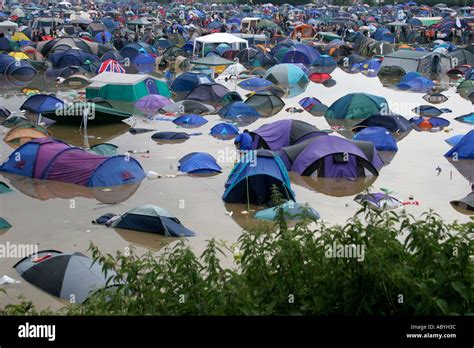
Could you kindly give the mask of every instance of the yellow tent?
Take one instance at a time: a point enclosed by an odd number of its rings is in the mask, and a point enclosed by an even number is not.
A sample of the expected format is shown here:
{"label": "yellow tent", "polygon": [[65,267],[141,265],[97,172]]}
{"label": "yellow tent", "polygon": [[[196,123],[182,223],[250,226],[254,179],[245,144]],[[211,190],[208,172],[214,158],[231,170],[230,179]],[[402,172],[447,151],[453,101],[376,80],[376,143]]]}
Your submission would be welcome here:
{"label": "yellow tent", "polygon": [[22,52],[10,52],[9,55],[18,60],[21,60],[30,59],[30,57],[24,53]]}
{"label": "yellow tent", "polygon": [[16,41],[32,41],[22,32],[16,32],[11,38],[11,40]]}

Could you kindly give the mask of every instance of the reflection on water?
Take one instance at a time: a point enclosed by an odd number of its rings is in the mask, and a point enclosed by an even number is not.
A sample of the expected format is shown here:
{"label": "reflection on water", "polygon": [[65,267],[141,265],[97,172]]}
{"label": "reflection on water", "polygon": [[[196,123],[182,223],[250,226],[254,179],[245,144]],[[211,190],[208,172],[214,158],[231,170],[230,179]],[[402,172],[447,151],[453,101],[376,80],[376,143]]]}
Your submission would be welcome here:
{"label": "reflection on water", "polygon": [[457,161],[451,158],[447,158],[448,162],[450,162],[454,167],[469,183],[473,183],[474,181],[474,160],[457,160]]}
{"label": "reflection on water", "polygon": [[[225,203],[224,205],[227,211],[232,213],[231,217],[233,221],[239,225],[243,230],[247,230],[258,227],[264,225],[269,228],[273,226],[273,222],[260,220],[253,218],[254,214],[258,211],[269,207],[252,205],[248,206],[244,204]],[[250,213],[248,210],[250,206]]]}
{"label": "reflection on water", "polygon": [[290,178],[293,183],[308,189],[314,191],[335,197],[339,197],[352,196],[362,192],[372,185],[377,180],[377,176],[368,177],[352,179],[340,178],[323,178],[311,176],[301,176],[294,173],[290,173]]}
{"label": "reflection on water", "polygon": [[70,199],[78,197],[93,199],[105,204],[115,204],[126,201],[138,190],[140,183],[129,185],[114,186],[109,188],[99,187],[92,188],[58,181],[48,181],[29,178],[6,173],[1,173],[15,189],[32,198],[40,200],[48,200],[57,198],[64,199]]}
{"label": "reflection on water", "polygon": [[148,249],[151,251],[156,252],[160,250],[178,239],[173,237],[167,237],[157,234],[138,231],[128,230],[116,228],[112,229],[122,238],[126,241],[130,243],[134,246],[141,247]]}

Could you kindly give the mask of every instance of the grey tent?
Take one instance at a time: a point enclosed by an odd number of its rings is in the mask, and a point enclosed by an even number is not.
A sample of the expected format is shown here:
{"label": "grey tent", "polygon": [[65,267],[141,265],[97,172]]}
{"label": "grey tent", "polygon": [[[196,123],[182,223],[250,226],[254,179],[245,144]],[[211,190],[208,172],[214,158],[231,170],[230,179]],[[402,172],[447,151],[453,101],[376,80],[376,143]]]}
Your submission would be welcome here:
{"label": "grey tent", "polygon": [[402,68],[406,72],[418,72],[422,74],[439,73],[445,73],[454,67],[450,57],[441,53],[437,52],[403,50],[399,50],[385,56],[382,62],[381,68],[388,66],[397,66]]}
{"label": "grey tent", "polygon": [[160,109],[159,112],[163,114],[166,113],[171,113],[184,114],[191,113],[203,115],[204,114],[210,114],[215,113],[216,110],[214,106],[207,104],[194,100],[183,100],[173,104],[167,105]]}
{"label": "grey tent", "polygon": [[118,284],[114,283],[107,284],[107,279],[116,275],[110,271],[106,276],[102,271],[102,266],[99,262],[94,263],[92,259],[78,252],[72,253],[65,253],[55,250],[43,250],[34,255],[27,256],[13,266],[24,279],[37,287],[50,294],[78,304],[82,304],[95,292]]}
{"label": "grey tent", "polygon": [[474,215],[474,192],[471,192],[470,194],[463,198],[458,200],[454,200],[449,203],[458,211],[462,213],[470,215]]}
{"label": "grey tent", "polygon": [[267,117],[273,116],[279,112],[284,108],[285,104],[281,98],[274,94],[270,91],[262,90],[264,91],[259,91],[254,94],[245,101],[245,103],[255,108],[262,116]]}

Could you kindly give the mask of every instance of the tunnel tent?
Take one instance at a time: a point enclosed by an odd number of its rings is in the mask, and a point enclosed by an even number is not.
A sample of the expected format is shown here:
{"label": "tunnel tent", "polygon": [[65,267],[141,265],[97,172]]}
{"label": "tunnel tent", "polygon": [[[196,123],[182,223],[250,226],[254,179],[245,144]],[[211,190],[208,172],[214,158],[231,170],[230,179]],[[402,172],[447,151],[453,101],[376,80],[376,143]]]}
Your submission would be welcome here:
{"label": "tunnel tent", "polygon": [[120,156],[106,157],[87,152],[81,148],[73,147],[63,142],[50,138],[39,138],[22,145],[11,154],[0,167],[0,171],[3,172],[36,179],[58,181],[89,187],[106,187],[137,183],[145,178],[145,174],[140,164],[134,158],[126,156]]}
{"label": "tunnel tent", "polygon": [[111,224],[111,227],[158,234],[168,237],[188,237],[195,236],[195,233],[181,224],[180,220],[162,208],[154,205],[144,205],[133,209],[120,216],[120,217]]}

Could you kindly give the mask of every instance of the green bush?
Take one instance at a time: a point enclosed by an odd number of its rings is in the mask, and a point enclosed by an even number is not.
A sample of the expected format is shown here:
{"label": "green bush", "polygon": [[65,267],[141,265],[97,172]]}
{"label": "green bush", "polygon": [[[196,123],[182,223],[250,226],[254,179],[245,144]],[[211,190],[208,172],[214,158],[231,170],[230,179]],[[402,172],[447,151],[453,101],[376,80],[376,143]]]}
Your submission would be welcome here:
{"label": "green bush", "polygon": [[[71,315],[308,315],[472,315],[474,294],[473,242],[474,222],[445,224],[437,214],[430,212],[417,219],[404,213],[378,213],[364,207],[343,226],[328,227],[323,222],[311,223],[304,214],[296,226],[289,228],[281,210],[274,227],[266,225],[244,232],[234,246],[228,246],[221,242],[210,240],[203,254],[197,257],[185,240],[178,241],[176,245],[166,248],[158,257],[149,253],[139,257],[132,248],[130,254],[103,255],[94,245],[90,248],[94,259],[103,264],[104,271],[115,271],[118,275],[111,280],[123,283],[112,291],[101,291],[84,304],[67,306],[61,313]],[[330,246],[342,246],[356,245],[365,250],[362,258],[327,257]],[[222,266],[223,255],[233,260],[234,267]],[[18,314],[22,311],[10,309],[3,314]]]}

